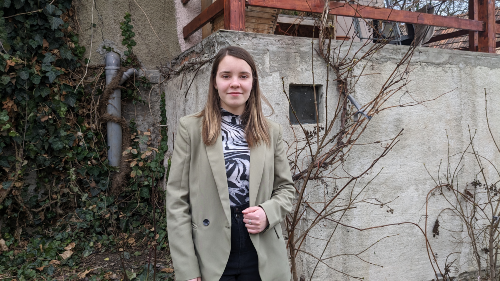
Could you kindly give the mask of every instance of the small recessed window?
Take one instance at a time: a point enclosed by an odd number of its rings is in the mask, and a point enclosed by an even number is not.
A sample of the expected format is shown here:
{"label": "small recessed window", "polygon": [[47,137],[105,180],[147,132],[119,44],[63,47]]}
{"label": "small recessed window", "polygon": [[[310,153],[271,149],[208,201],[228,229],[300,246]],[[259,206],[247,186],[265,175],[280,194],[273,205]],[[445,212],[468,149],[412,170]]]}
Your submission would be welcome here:
{"label": "small recessed window", "polygon": [[[314,89],[316,89],[316,98],[318,105],[318,110],[320,107],[320,93],[321,85],[299,85],[289,84],[289,92],[290,104],[289,113],[291,124],[299,124],[297,118],[299,119],[301,124],[317,124],[316,115],[316,107],[314,101]],[[292,106],[296,113],[297,119],[293,112]]]}

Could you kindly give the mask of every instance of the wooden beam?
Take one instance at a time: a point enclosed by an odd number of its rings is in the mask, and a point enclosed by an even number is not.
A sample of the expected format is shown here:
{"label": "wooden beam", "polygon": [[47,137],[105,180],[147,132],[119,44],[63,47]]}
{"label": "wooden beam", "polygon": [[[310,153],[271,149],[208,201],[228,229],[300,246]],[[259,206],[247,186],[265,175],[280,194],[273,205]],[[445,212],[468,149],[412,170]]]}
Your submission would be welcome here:
{"label": "wooden beam", "polygon": [[[476,20],[478,20],[478,0],[469,0],[469,19]],[[469,51],[477,51],[478,41],[478,32],[476,31],[469,31]]]}
{"label": "wooden beam", "polygon": [[212,4],[206,9],[202,11],[202,12],[183,28],[183,33],[184,39],[188,38],[192,34],[202,27],[207,23],[213,19],[221,12],[224,10],[224,0],[218,0]]}
{"label": "wooden beam", "polygon": [[437,42],[439,41],[462,36],[467,35],[471,32],[470,31],[464,30],[460,30],[456,31],[444,34],[437,35],[432,37],[429,41],[425,42],[425,44],[427,44]]}
{"label": "wooden beam", "polygon": [[495,35],[495,29],[496,25],[495,20],[495,0],[478,0],[478,20],[484,22],[484,31],[480,31],[478,34],[478,51],[481,52],[491,53],[495,53],[496,40]]}
{"label": "wooden beam", "polygon": [[[204,24],[202,28],[202,39],[203,39],[209,36],[212,32],[212,26],[211,22]],[[213,2],[212,0],[201,0],[201,11],[203,11],[209,7]]]}
{"label": "wooden beam", "polygon": [[228,30],[245,31],[245,0],[224,0],[224,29]]}
{"label": "wooden beam", "polygon": [[[343,2],[330,2],[330,14],[349,17],[355,17],[369,19],[383,20],[407,23],[437,26],[476,31],[484,31],[483,23],[477,20],[463,19],[455,17],[447,17],[429,14],[406,11],[351,4]],[[273,8],[318,13],[322,13],[324,2],[323,0],[310,0],[306,1],[302,0],[247,0],[247,5],[252,6],[269,7]]]}

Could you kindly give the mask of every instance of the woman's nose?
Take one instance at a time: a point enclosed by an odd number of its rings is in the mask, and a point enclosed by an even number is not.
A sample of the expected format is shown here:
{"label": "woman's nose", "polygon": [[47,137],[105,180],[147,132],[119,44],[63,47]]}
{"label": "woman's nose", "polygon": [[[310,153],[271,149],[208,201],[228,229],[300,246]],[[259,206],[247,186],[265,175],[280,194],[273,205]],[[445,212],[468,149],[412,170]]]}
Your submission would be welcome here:
{"label": "woman's nose", "polygon": [[238,80],[238,78],[233,78],[231,81],[231,82],[230,86],[233,87],[239,87],[240,85],[240,84]]}

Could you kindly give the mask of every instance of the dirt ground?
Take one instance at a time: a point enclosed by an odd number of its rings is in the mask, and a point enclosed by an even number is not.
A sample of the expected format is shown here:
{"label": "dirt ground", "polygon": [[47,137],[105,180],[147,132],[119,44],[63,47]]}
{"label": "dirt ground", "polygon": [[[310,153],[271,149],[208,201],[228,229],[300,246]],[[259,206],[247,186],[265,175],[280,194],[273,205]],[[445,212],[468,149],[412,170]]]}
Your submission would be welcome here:
{"label": "dirt ground", "polygon": [[[114,252],[108,251],[93,254],[81,260],[77,269],[70,270],[62,268],[56,272],[55,280],[91,280],[90,277],[95,276],[99,280],[127,280],[143,271],[145,266],[149,263],[153,266],[155,261],[153,248],[135,247],[130,247],[125,249],[121,248]],[[172,263],[169,254],[166,250],[156,252],[156,272],[160,272],[169,273],[173,272]]]}

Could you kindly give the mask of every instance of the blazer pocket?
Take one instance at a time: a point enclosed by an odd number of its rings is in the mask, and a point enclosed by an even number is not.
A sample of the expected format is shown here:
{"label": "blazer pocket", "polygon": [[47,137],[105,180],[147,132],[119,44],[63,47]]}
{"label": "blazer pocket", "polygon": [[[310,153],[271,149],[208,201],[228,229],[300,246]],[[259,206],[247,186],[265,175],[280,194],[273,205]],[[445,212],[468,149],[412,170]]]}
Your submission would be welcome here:
{"label": "blazer pocket", "polygon": [[280,237],[277,230],[276,231],[276,227],[273,228],[275,232],[278,239],[280,239]]}

